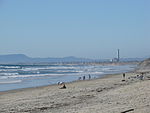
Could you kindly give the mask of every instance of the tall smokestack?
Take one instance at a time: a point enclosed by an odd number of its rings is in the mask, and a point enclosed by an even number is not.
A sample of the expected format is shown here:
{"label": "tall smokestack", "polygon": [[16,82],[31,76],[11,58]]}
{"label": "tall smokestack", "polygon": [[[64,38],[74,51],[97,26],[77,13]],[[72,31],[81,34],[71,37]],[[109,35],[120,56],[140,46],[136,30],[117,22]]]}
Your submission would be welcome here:
{"label": "tall smokestack", "polygon": [[120,50],[118,48],[118,63],[120,60]]}

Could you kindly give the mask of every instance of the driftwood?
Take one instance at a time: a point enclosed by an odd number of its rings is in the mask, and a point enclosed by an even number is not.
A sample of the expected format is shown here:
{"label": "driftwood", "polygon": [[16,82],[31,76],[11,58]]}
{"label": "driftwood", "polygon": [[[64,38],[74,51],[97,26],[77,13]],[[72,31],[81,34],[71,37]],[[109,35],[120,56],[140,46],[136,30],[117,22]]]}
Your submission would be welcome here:
{"label": "driftwood", "polygon": [[126,113],[132,111],[134,111],[134,109],[130,109],[122,112],[120,113]]}

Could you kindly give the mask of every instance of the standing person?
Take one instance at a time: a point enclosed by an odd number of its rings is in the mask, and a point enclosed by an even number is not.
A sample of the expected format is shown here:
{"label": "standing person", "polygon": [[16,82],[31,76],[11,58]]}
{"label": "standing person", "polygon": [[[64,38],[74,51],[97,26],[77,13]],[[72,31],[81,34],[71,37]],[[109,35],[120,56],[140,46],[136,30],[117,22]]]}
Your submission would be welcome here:
{"label": "standing person", "polygon": [[123,73],[123,80],[125,80],[125,73]]}
{"label": "standing person", "polygon": [[89,81],[91,79],[91,75],[89,73]]}
{"label": "standing person", "polygon": [[85,76],[83,76],[83,80],[85,80]]}

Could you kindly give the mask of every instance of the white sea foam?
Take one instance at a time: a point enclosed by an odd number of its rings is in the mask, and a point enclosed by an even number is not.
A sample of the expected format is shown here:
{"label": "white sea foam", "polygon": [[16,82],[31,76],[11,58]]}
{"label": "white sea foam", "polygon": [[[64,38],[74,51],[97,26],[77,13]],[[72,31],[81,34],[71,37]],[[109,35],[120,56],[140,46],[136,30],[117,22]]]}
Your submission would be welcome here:
{"label": "white sea foam", "polygon": [[61,66],[63,67],[25,67],[20,70],[27,71],[31,71],[44,70],[48,70],[53,69],[57,70],[66,69],[76,69],[76,67],[67,67]]}
{"label": "white sea foam", "polygon": [[[122,71],[126,71],[130,69],[129,66],[101,66],[97,65],[93,66],[89,65],[78,65],[74,66],[70,65],[71,66],[59,65],[54,66],[56,65],[51,66],[47,65],[43,66],[36,66],[32,65],[34,66],[26,66],[14,67],[10,68],[10,66],[6,67],[7,68],[1,67],[0,70],[0,85],[2,89],[0,89],[0,91],[8,88],[9,89],[17,88],[20,87],[21,89],[23,84],[23,88],[26,87],[34,87],[41,85],[45,85],[53,83],[55,83],[58,81],[63,81],[67,82],[76,80],[79,78],[77,77],[81,77],[85,76],[87,80],[89,74],[90,74],[92,78],[96,78],[101,76],[101,75],[113,73],[117,73]],[[19,83],[20,85],[20,86],[18,85]],[[12,85],[13,84],[15,85]]]}
{"label": "white sea foam", "polygon": [[0,81],[0,84],[6,84],[19,83],[23,81],[21,80],[12,80],[10,81]]}
{"label": "white sea foam", "polygon": [[[110,67],[94,66],[80,66],[76,67],[78,66],[73,67],[72,65],[71,67],[65,66],[67,67],[63,66],[46,66],[44,67],[25,67],[15,70],[17,69],[10,70],[13,72],[8,71],[8,73],[0,73],[0,79],[18,78],[20,78],[34,77],[47,76],[56,76],[73,75],[86,75],[91,74],[96,75],[105,74],[105,72],[116,71],[117,71]],[[42,74],[42,70],[44,73],[46,74]],[[51,73],[51,71],[52,70],[52,72],[55,72],[53,73]],[[16,72],[17,72],[18,70],[18,73],[13,73]],[[16,67],[18,66],[13,66]],[[33,74],[28,74],[31,73]],[[6,65],[5,67],[7,67]],[[48,70],[50,69],[51,69],[51,70]],[[40,73],[41,71],[41,75]],[[60,73],[57,73],[58,72]],[[22,73],[24,74],[21,74]]]}
{"label": "white sea foam", "polygon": [[58,67],[47,67],[47,69],[75,69],[79,67],[70,67],[60,66]]}
{"label": "white sea foam", "polygon": [[110,68],[102,68],[102,71],[110,71]]}
{"label": "white sea foam", "polygon": [[41,69],[46,69],[44,68],[38,68],[32,67],[30,68],[23,68],[20,70],[25,71],[37,71]]}
{"label": "white sea foam", "polygon": [[19,75],[19,73],[0,73],[0,76],[8,76],[15,75]]}
{"label": "white sea foam", "polygon": [[21,67],[19,66],[0,66],[0,68],[11,69],[17,69],[15,68],[19,69]]}
{"label": "white sea foam", "polygon": [[92,74],[104,74],[104,72],[92,72]]}
{"label": "white sea foam", "polygon": [[49,76],[63,76],[67,74],[32,74],[28,75],[20,75],[6,76],[2,77],[6,79],[11,78],[25,78],[32,77],[36,77]]}
{"label": "white sea foam", "polygon": [[71,73],[81,73],[85,71],[73,70],[67,70],[69,71],[65,70],[58,70],[55,72],[59,72],[66,73],[64,72],[68,73],[66,72]]}

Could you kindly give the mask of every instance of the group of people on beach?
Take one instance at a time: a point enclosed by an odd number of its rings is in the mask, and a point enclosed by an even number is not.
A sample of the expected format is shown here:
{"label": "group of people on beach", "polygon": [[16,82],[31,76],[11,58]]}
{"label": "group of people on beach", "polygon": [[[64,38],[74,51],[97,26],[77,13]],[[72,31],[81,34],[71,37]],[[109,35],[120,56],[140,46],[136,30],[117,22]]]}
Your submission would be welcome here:
{"label": "group of people on beach", "polygon": [[[83,77],[79,77],[78,80],[86,80],[86,77],[84,75]],[[91,75],[89,73],[88,77],[89,81],[91,79]]]}
{"label": "group of people on beach", "polygon": [[[66,89],[66,86],[64,82],[58,82],[58,85],[62,86],[59,88],[61,89]],[[141,73],[141,75],[138,75],[135,77],[141,80],[145,79],[144,78],[144,73]],[[122,76],[123,77],[122,81],[126,81],[126,74],[124,72]],[[86,80],[86,77],[84,75],[83,77],[79,77],[78,80]],[[91,75],[89,73],[88,78],[89,81],[91,79]],[[130,78],[131,77],[127,78],[130,79]]]}
{"label": "group of people on beach", "polygon": [[141,80],[145,79],[144,78],[144,76],[142,72],[141,75],[137,75],[137,78]]}
{"label": "group of people on beach", "polygon": [[[134,77],[135,78],[142,80],[144,79],[144,73],[141,73],[141,74]],[[123,73],[123,77],[122,81],[125,81],[126,75],[127,74]],[[129,80],[131,77],[128,77]]]}
{"label": "group of people on beach", "polygon": [[[60,86],[60,89],[66,89],[66,86],[64,82],[60,82],[56,83]],[[84,75],[83,77],[79,77],[78,80],[86,80],[86,77]],[[91,79],[91,75],[89,73],[88,77],[89,81]]]}

